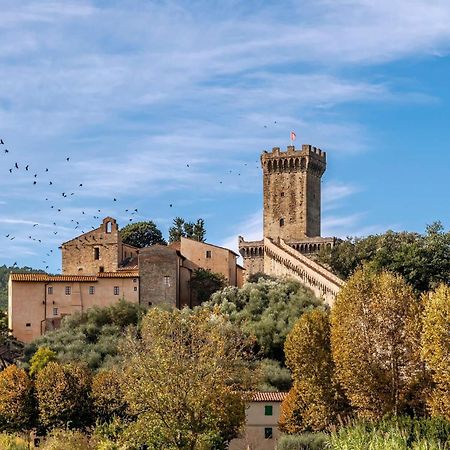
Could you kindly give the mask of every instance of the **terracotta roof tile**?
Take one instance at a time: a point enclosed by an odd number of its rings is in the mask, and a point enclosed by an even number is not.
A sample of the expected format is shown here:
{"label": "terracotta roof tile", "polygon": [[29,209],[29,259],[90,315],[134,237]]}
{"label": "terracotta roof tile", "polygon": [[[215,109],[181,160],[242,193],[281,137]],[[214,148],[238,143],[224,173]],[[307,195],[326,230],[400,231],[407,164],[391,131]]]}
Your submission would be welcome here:
{"label": "terracotta roof tile", "polygon": [[254,393],[253,394],[252,401],[257,402],[282,402],[287,395],[287,392],[256,392]]}
{"label": "terracotta roof tile", "polygon": [[100,273],[96,275],[51,275],[39,273],[11,273],[10,277],[12,281],[25,282],[84,282],[82,281],[91,282],[98,281],[99,278],[135,278],[139,277],[139,272],[134,270],[135,271],[106,272]]}

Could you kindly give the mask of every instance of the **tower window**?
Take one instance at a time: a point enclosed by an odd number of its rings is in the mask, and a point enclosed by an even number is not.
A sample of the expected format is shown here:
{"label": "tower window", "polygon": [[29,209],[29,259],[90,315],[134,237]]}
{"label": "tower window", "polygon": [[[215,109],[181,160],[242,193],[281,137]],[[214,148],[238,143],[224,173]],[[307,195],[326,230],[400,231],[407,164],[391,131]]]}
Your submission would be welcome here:
{"label": "tower window", "polygon": [[71,286],[66,286],[65,289],[65,295],[71,295]]}
{"label": "tower window", "polygon": [[119,286],[114,286],[114,291],[113,289],[114,295],[119,295]]}
{"label": "tower window", "polygon": [[211,252],[212,251],[208,250],[206,252],[206,258],[210,259],[211,257]]}
{"label": "tower window", "polygon": [[279,222],[281,228],[282,227],[283,227],[285,223],[285,222],[284,218],[281,218]]}
{"label": "tower window", "polygon": [[94,250],[94,258],[95,260],[99,260],[100,254],[100,249],[97,247],[95,247]]}
{"label": "tower window", "polygon": [[111,233],[112,229],[112,224],[111,222],[107,222],[106,225],[106,233],[109,233],[107,234]]}

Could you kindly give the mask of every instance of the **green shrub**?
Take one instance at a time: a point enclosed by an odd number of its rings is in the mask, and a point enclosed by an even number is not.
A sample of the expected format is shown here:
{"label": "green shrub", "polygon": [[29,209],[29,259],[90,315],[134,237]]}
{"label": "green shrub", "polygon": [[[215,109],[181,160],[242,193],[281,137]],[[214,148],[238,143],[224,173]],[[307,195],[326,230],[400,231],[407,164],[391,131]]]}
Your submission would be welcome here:
{"label": "green shrub", "polygon": [[321,450],[327,448],[328,439],[328,435],[324,433],[305,433],[297,435],[283,435],[279,438],[277,449],[280,450]]}
{"label": "green shrub", "polygon": [[446,450],[450,449],[450,423],[442,419],[415,419],[407,417],[401,417],[397,418],[385,418],[377,423],[368,423],[360,422],[354,425],[348,427],[342,428],[337,432],[331,434],[330,439],[330,449],[337,450],[383,450],[387,449],[394,450]]}

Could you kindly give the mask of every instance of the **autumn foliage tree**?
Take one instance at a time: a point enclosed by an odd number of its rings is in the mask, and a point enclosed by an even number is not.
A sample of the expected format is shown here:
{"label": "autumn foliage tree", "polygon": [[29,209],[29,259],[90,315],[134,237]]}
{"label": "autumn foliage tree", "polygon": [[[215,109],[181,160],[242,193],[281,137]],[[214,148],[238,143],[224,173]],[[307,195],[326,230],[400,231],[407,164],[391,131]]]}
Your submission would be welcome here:
{"label": "autumn foliage tree", "polygon": [[322,430],[336,421],[337,414],[344,411],[345,401],[334,379],[334,366],[331,354],[329,313],[325,310],[317,308],[304,313],[296,323],[286,339],[285,347],[286,364],[291,370],[294,383],[287,397],[281,406],[280,425],[281,429],[288,433],[296,433],[304,431],[315,431]]}
{"label": "autumn foliage tree", "polygon": [[248,389],[251,376],[246,364],[247,355],[247,343],[241,332],[220,314],[203,309],[192,311],[186,309],[169,311],[154,308],[149,311],[143,320],[140,339],[130,337],[123,350],[127,363],[124,368],[123,391],[131,414],[138,419],[130,426],[126,436],[127,442],[137,446],[145,445],[150,448],[179,449],[194,449],[198,446],[225,443],[235,436],[244,420],[244,403],[240,393]]}
{"label": "autumn foliage tree", "polygon": [[12,365],[0,372],[0,430],[12,432],[28,430],[33,426],[36,413],[32,381],[25,370],[21,369],[14,365]]}
{"label": "autumn foliage tree", "polygon": [[92,386],[91,397],[93,410],[97,418],[102,422],[109,422],[115,417],[124,417],[127,406],[125,401],[124,401],[121,389],[121,381],[120,374],[115,370],[103,370],[94,375],[92,381]]}
{"label": "autumn foliage tree", "polygon": [[422,355],[431,373],[431,376],[435,386],[431,395],[428,401],[429,408],[432,415],[445,417],[450,422],[450,286],[442,285],[428,297],[424,297],[424,303],[422,345]]}
{"label": "autumn foliage tree", "polygon": [[47,429],[58,428],[82,428],[90,424],[92,420],[90,395],[91,385],[91,376],[90,372],[87,368],[71,363],[65,365],[55,362],[51,362],[44,368],[38,372],[35,383],[36,395],[39,406],[39,419],[42,426]]}
{"label": "autumn foliage tree", "polygon": [[352,405],[360,416],[374,418],[378,418],[387,413],[398,414],[412,406],[408,403],[412,397],[416,404],[421,392],[412,392],[419,386],[424,373],[423,366],[420,360],[420,303],[415,296],[411,287],[399,276],[385,272],[378,274],[366,269],[359,269],[348,281],[338,295],[331,312],[331,338],[333,358],[336,366],[336,375]]}

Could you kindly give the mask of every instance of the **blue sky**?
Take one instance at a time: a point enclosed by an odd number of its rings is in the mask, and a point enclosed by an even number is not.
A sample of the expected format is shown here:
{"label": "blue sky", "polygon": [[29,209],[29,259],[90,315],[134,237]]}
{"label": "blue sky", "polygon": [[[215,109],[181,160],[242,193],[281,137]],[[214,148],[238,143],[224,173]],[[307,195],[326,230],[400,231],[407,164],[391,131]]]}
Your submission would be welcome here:
{"label": "blue sky", "polygon": [[[289,145],[289,131],[297,132],[296,146],[307,142],[328,152],[328,166],[323,185],[323,235],[365,235],[389,229],[423,231],[426,225],[438,219],[449,226],[450,107],[450,2],[435,0],[200,1],[0,0],[0,135],[10,153],[0,155],[0,263],[25,265],[57,271],[60,266],[58,244],[98,225],[105,215],[116,217],[122,226],[133,220],[153,219],[165,233],[176,215],[192,220],[202,217],[206,220],[208,242],[236,248],[239,233],[248,239],[261,238],[262,182],[258,159],[262,150]],[[139,213],[132,216],[124,210],[137,208]]]}

